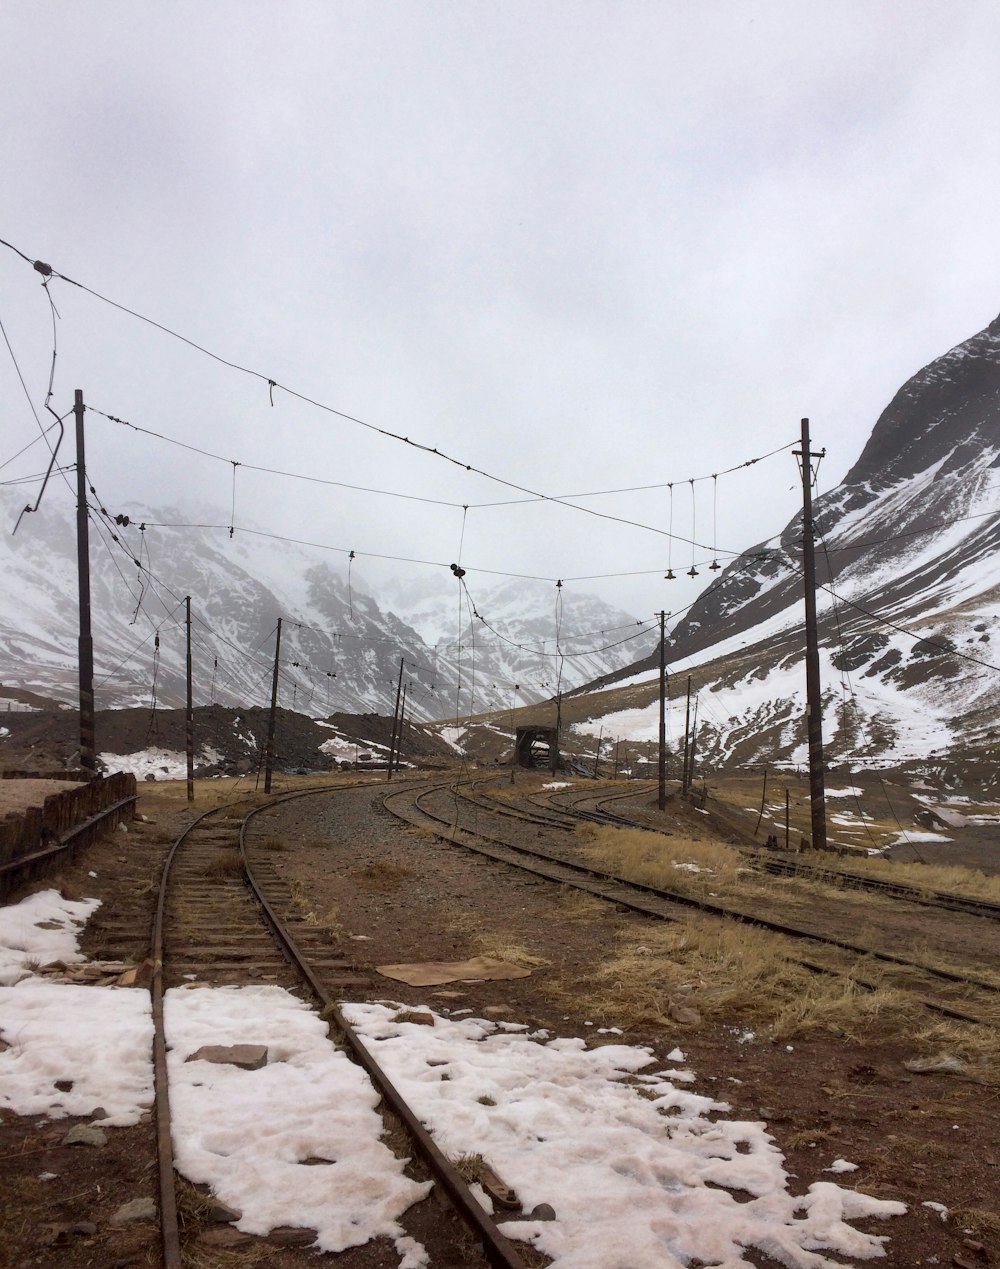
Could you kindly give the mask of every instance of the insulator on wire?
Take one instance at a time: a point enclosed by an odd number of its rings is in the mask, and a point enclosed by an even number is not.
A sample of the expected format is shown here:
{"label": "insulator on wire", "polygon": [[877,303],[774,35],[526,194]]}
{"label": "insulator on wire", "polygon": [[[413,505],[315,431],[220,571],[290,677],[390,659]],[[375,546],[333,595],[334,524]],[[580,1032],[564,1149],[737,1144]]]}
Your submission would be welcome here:
{"label": "insulator on wire", "polygon": [[692,563],[692,567],[687,571],[687,576],[694,577],[698,576],[698,571]]}
{"label": "insulator on wire", "polygon": [[672,569],[668,569],[668,571],[665,575],[665,580],[675,580],[676,576]]}
{"label": "insulator on wire", "polygon": [[713,559],[709,567],[711,571],[719,571],[721,567],[717,560],[718,559]]}
{"label": "insulator on wire", "polygon": [[461,579],[465,574],[465,570],[453,562],[450,566],[451,571],[457,578]]}

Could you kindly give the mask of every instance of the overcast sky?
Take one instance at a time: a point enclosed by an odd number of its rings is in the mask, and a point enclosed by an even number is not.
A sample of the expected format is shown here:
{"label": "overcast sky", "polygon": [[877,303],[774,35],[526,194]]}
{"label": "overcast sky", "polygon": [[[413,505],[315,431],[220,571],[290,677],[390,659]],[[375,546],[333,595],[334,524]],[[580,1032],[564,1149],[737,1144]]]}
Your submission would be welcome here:
{"label": "overcast sky", "polygon": [[[796,440],[803,414],[827,452],[819,486],[830,489],[856,460],[879,414],[910,373],[988,323],[999,311],[1000,7],[994,0],[880,0],[438,2],[36,3],[5,6],[0,33],[2,132],[0,238],[76,281],[301,394],[531,490],[559,496],[674,482],[673,530],[692,537],[691,478],[708,476]],[[634,529],[552,504],[482,507],[524,495],[315,407],[216,362],[62,281],[52,281],[58,348],[52,405],[62,415],[80,387],[89,406],[244,464],[266,465],[450,504],[441,506],[257,475],[235,470],[88,414],[88,469],[104,504],[258,527],[356,552],[361,577],[379,578],[373,554],[466,565],[472,597],[497,580],[484,570],[554,579],[648,571],[648,576],[566,584],[594,591],[640,616],[680,609],[711,576],[703,565],[778,532],[800,503],[791,453],[695,486],[696,585],[684,578],[692,548],[667,541],[671,496],[667,488],[577,500],[581,505],[651,527]],[[0,247],[0,317],[40,418],[52,360],[52,319],[39,273]],[[0,462],[39,434],[7,347],[0,342]],[[43,468],[41,442],[0,472],[0,480]],[[449,574],[410,563],[395,568],[411,581]],[[73,501],[60,481],[45,496]],[[682,580],[662,580],[669,561]]]}

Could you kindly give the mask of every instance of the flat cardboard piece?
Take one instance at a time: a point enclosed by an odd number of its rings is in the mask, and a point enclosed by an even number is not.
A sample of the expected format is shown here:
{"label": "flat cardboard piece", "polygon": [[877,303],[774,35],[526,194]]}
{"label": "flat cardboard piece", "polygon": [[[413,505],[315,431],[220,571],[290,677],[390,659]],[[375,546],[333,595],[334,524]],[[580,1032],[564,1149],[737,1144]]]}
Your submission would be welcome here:
{"label": "flat cardboard piece", "polygon": [[508,962],[487,957],[475,957],[464,961],[450,962],[426,962],[378,965],[375,970],[383,976],[417,987],[429,986],[461,981],[520,979],[530,975],[530,969]]}

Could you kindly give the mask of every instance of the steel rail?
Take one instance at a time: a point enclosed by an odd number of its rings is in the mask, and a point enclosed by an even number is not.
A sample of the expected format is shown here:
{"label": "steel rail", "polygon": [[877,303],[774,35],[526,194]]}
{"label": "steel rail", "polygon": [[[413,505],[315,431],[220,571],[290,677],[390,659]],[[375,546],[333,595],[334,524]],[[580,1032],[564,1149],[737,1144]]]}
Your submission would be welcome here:
{"label": "steel rail", "polygon": [[[246,836],[249,824],[256,816],[287,802],[364,786],[344,784],[278,794],[266,803],[249,811],[239,824],[239,845],[246,881],[284,955],[292,963],[322,1006],[320,1017],[334,1025],[345,1041],[351,1057],[364,1069],[392,1112],[401,1120],[427,1166],[480,1244],[492,1269],[527,1269],[512,1244],[493,1222],[379,1064],[373,1058],[336,1002],[330,997],[263,892],[248,860]],[[192,831],[208,817],[231,808],[222,805],[202,813],[187,826],[174,843],[164,862],[153,930],[153,975],[151,987],[154,1027],[154,1082],[156,1101],[161,1227],[164,1269],[182,1269],[175,1189],[163,1005],[163,938],[165,906],[170,869],[179,848]]]}
{"label": "steel rail", "polygon": [[[806,863],[799,858],[788,859],[766,855],[763,847],[748,845],[739,848],[761,870],[779,876],[800,876],[842,883],[849,888],[880,894],[929,908],[957,912],[1000,922],[1000,903],[934,889],[922,889],[918,886],[876,877],[867,877],[847,870]],[[563,813],[598,822],[607,822],[638,830],[657,833],[661,831],[650,825],[603,809],[606,802],[636,796],[632,793],[618,793],[594,798],[595,810],[589,811],[577,806],[570,800]],[[714,806],[711,810],[728,828],[744,837],[748,836],[726,812],[719,813]],[[577,795],[581,802],[595,795],[583,793]]]}
{"label": "steel rail", "polygon": [[[353,1058],[366,1072],[392,1112],[402,1121],[428,1167],[462,1218],[481,1244],[487,1259],[494,1269],[525,1269],[524,1263],[510,1242],[489,1217],[466,1183],[438,1146],[385,1071],[375,1060],[337,1003],[330,997],[265,897],[251,869],[246,851],[246,831],[251,820],[272,807],[262,806],[251,811],[242,822],[240,829],[240,848],[248,883],[282,947],[322,1004],[321,1018],[333,1022],[347,1044]],[[285,796],[283,802],[312,795],[319,791],[311,790]]]}

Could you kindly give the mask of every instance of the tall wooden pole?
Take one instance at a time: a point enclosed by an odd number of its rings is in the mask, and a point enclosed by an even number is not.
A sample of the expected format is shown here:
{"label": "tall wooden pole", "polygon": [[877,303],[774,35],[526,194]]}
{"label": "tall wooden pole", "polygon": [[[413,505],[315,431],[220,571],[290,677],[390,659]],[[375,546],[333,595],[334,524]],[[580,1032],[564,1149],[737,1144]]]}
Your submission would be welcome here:
{"label": "tall wooden pole", "polygon": [[658,732],[658,807],[661,811],[665,809],[666,801],[666,689],[667,683],[665,641],[665,611],[661,610],[659,614],[660,639],[659,654],[659,709]]}
{"label": "tall wooden pole", "polygon": [[810,446],[809,419],[805,418],[801,420],[801,451],[794,451],[800,459],[803,493],[803,567],[806,653],[807,724],[810,788],[812,841],[813,849],[825,849],[827,842],[825,802],[822,720],[822,691],[820,678],[817,621],[813,505],[812,500],[812,458],[823,456],[812,452]]}
{"label": "tall wooden pole", "polygon": [[387,781],[392,779],[399,724],[399,716],[403,683],[404,665],[404,659],[402,656],[400,660],[399,675],[395,703],[387,772]]}
{"label": "tall wooden pole", "polygon": [[187,801],[194,802],[194,761],[193,738],[193,698],[191,597],[187,595],[185,599],[186,611],[186,747],[187,769]]}
{"label": "tall wooden pole", "polygon": [[271,699],[265,755],[265,793],[269,793],[271,789],[278,692],[278,687],[282,620],[280,616],[277,621],[274,665],[273,670]]}
{"label": "tall wooden pole", "polygon": [[695,765],[696,744],[698,721],[698,696],[696,692],[695,697],[688,754],[687,785],[689,790],[693,784]]}
{"label": "tall wooden pole", "polygon": [[689,674],[687,681],[685,720],[682,773],[682,792],[686,794],[689,786],[689,755],[690,733],[691,691],[691,677]]}
{"label": "tall wooden pole", "polygon": [[402,689],[398,732],[396,745],[395,766],[395,770],[398,770],[400,766],[404,728],[406,724],[406,715],[408,688],[408,684],[404,682]]}
{"label": "tall wooden pole", "polygon": [[92,639],[89,552],[89,524],[88,520],[84,425],[85,409],[82,390],[76,389],[74,400],[74,408],[76,439],[78,584],[79,600],[79,631],[78,650],[79,672],[80,754],[80,767],[96,775],[95,706],[93,676],[93,643]]}

